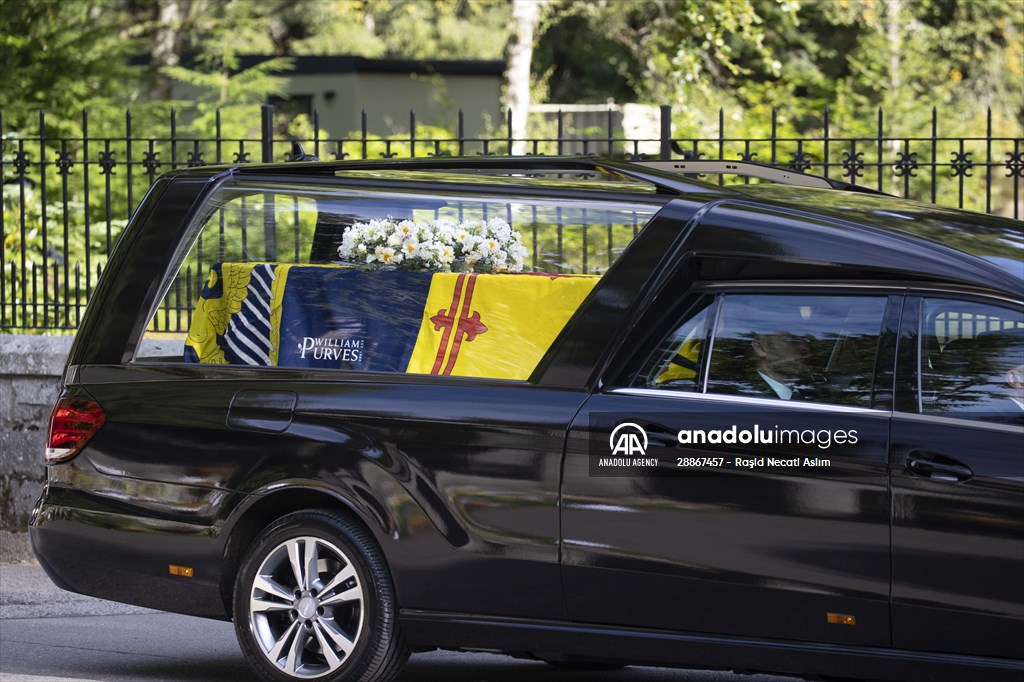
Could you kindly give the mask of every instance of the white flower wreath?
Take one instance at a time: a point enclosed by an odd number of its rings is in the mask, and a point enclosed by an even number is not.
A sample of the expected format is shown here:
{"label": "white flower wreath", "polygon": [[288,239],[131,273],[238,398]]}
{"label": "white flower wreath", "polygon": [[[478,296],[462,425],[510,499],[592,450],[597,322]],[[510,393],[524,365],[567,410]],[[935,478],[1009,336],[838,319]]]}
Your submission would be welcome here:
{"label": "white flower wreath", "polygon": [[444,219],[427,222],[404,220],[398,221],[389,218],[354,224],[345,231],[338,253],[340,258],[373,269],[390,266],[403,270],[471,271],[497,273],[522,271],[527,252],[522,243],[521,234],[500,218],[464,221],[459,223]]}

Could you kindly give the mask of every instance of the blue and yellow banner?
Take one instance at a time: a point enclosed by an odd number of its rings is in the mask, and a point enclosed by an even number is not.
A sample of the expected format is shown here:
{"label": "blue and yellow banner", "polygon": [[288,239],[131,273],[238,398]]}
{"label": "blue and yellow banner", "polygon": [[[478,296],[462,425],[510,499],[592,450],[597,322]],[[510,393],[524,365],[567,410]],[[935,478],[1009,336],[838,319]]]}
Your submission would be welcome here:
{"label": "blue and yellow banner", "polygon": [[526,379],[598,280],[597,276],[570,276],[519,274],[372,272],[341,266],[314,266],[260,263],[222,263],[213,267],[194,314],[186,344],[186,360],[193,362],[340,369],[516,379]]}

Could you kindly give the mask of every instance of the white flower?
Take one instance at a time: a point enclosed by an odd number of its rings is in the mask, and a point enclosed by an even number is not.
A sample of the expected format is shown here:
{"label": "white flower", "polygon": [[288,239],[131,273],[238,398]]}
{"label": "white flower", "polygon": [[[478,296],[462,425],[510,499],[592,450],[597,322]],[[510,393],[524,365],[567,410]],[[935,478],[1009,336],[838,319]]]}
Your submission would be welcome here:
{"label": "white flower", "polygon": [[402,255],[395,252],[395,249],[390,247],[378,246],[375,250],[374,254],[377,260],[386,265],[396,263],[401,261]]}
{"label": "white flower", "polygon": [[433,239],[435,235],[434,227],[429,223],[420,222],[415,224],[415,229],[413,235],[419,242],[427,242]]}
{"label": "white flower", "polygon": [[503,242],[506,242],[510,240],[512,232],[511,227],[503,220],[499,218],[492,218],[486,224],[488,233],[492,236]]}
{"label": "white flower", "polygon": [[420,244],[411,238],[402,243],[400,251],[405,259],[419,257],[421,254],[421,249]]}
{"label": "white flower", "polygon": [[507,252],[500,250],[490,256],[491,268],[491,272],[502,272],[508,270],[507,259]]}
{"label": "white flower", "polygon": [[408,219],[398,220],[389,217],[355,224],[346,230],[338,247],[339,257],[344,260],[364,259],[366,263],[396,264],[403,263],[411,269],[422,268],[447,270],[455,260],[463,257],[470,268],[483,261],[485,270],[495,272],[511,271],[518,272],[522,270],[527,251],[523,245],[521,235],[502,219],[453,221],[446,219],[412,221]]}
{"label": "white flower", "polygon": [[416,233],[418,228],[416,224],[409,220],[404,220],[398,224],[398,225],[394,233],[399,235],[402,240],[413,237]]}
{"label": "white flower", "polygon": [[420,254],[422,258],[429,261],[435,259],[439,251],[443,245],[440,241],[426,241],[419,244]]}
{"label": "white flower", "polygon": [[453,247],[449,245],[442,245],[436,252],[436,260],[443,265],[449,265],[454,261],[455,255]]}
{"label": "white flower", "polygon": [[457,230],[457,225],[452,221],[445,219],[440,219],[433,224],[433,236],[445,243],[451,243]]}

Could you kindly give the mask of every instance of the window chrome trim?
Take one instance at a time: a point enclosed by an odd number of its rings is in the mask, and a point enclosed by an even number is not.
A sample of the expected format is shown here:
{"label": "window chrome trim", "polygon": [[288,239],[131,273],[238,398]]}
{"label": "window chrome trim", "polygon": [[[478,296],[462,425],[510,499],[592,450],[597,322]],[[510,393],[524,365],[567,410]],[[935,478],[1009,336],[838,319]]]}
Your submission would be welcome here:
{"label": "window chrome trim", "polygon": [[804,281],[782,281],[768,280],[766,281],[734,281],[707,283],[701,287],[710,291],[726,291],[726,293],[743,293],[748,289],[767,290],[774,290],[784,295],[787,290],[804,289],[817,289],[829,294],[841,295],[844,290],[857,290],[856,295],[864,295],[860,290],[865,289],[878,291],[880,296],[887,292],[907,292],[910,288],[907,284],[901,283],[873,282],[868,281],[858,282],[851,282],[839,280]]}
{"label": "window chrome trim", "polygon": [[998,301],[1002,303],[1008,303],[1019,308],[1024,306],[1024,299],[1016,298],[1006,295],[1002,295],[986,291],[981,291],[968,287],[959,288],[941,285],[914,284],[907,287],[907,295],[918,295],[924,298],[933,298],[937,295],[944,297],[950,296],[960,300],[965,300],[985,303],[989,301]]}
{"label": "window chrome trim", "polygon": [[711,402],[723,402],[760,407],[791,408],[806,411],[872,415],[889,417],[892,413],[888,410],[828,404],[787,401],[776,399],[677,391],[673,390],[621,387],[605,391],[606,394],[626,395],[641,397],[652,397],[667,398],[675,400],[705,400]]}
{"label": "window chrome trim", "polygon": [[893,413],[893,417],[914,421],[952,426],[956,426],[976,428],[982,428],[988,430],[1024,435],[1024,426],[1017,426],[1006,424],[1000,424],[964,418],[929,414],[918,414],[899,411]]}
{"label": "window chrome trim", "polygon": [[705,283],[700,285],[700,291],[734,293],[748,289],[784,291],[789,290],[818,289],[828,294],[837,293],[842,296],[842,290],[857,290],[856,295],[864,295],[860,290],[873,290],[881,294],[921,295],[926,296],[940,295],[961,298],[966,296],[986,300],[997,301],[1017,306],[1024,306],[1024,300],[1006,295],[1002,295],[986,290],[981,290],[967,286],[957,287],[945,284],[939,284],[871,281],[851,282],[836,280],[819,281],[789,282],[782,281],[726,282]]}
{"label": "window chrome trim", "polygon": [[[918,414],[924,414],[923,403],[923,344],[925,296],[917,296],[916,309],[916,338],[914,363],[914,372],[916,376],[916,405]],[[899,354],[897,351],[897,365],[899,361]],[[895,405],[895,391],[894,393],[894,407]]]}
{"label": "window chrome trim", "polygon": [[721,318],[721,312],[724,305],[724,299],[727,294],[717,293],[714,297],[713,303],[715,308],[713,320],[709,320],[709,326],[706,330],[706,339],[707,351],[703,357],[703,364],[701,368],[702,375],[700,385],[701,394],[706,394],[710,371],[710,366],[715,343],[718,335],[718,329]]}

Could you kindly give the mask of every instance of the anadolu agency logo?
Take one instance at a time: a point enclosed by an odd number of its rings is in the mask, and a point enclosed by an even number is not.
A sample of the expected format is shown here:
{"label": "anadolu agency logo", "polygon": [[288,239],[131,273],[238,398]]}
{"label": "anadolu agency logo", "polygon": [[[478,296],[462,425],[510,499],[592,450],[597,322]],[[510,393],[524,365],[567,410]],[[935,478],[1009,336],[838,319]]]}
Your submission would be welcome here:
{"label": "anadolu agency logo", "polygon": [[635,456],[645,456],[648,445],[648,437],[644,429],[635,423],[626,422],[616,426],[611,433],[609,440],[609,445],[612,455]]}

